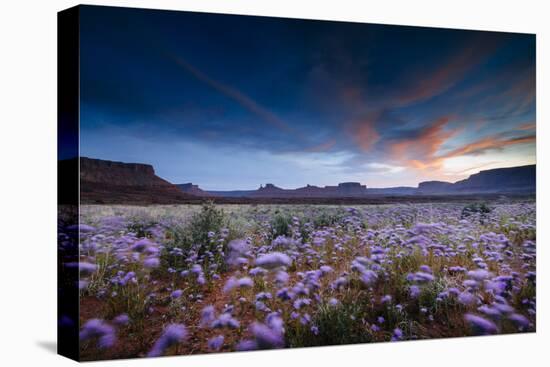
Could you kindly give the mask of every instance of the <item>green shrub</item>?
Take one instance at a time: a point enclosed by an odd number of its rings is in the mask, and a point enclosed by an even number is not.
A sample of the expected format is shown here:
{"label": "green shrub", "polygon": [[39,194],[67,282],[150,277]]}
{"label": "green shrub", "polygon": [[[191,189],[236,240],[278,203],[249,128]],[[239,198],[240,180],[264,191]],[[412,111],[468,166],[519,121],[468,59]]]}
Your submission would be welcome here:
{"label": "green shrub", "polygon": [[[217,240],[221,230],[227,222],[225,215],[222,209],[218,209],[212,202],[206,202],[202,206],[200,211],[192,215],[189,222],[179,225],[172,225],[166,232],[167,241],[166,239],[165,249],[161,255],[164,264],[177,270],[181,269],[192,248],[198,249],[199,257],[208,251],[214,252]],[[171,255],[171,251],[175,248],[179,248],[182,252],[183,256],[176,255],[176,256]],[[208,237],[211,231],[216,235],[212,238]],[[217,259],[221,262],[223,259]]]}
{"label": "green shrub", "polygon": [[479,217],[480,223],[483,224],[492,210],[486,203],[473,203],[465,206],[462,210],[461,215],[461,219],[464,219],[468,217],[473,216]]}
{"label": "green shrub", "polygon": [[199,251],[199,255],[210,249],[210,243],[209,232],[219,233],[224,224],[224,213],[222,209],[217,209],[213,202],[206,202],[202,207],[200,212],[194,214],[189,222],[188,229],[191,240],[193,244],[200,244],[201,248]]}
{"label": "green shrub", "polygon": [[131,232],[135,233],[137,238],[146,237],[151,237],[151,228],[159,224],[155,221],[135,218],[127,225],[127,229]]}
{"label": "green shrub", "polygon": [[329,213],[324,211],[318,215],[314,217],[313,222],[315,228],[320,228],[325,227],[332,226],[337,223],[342,219],[341,215],[339,215],[335,213]]}
{"label": "green shrub", "polygon": [[273,238],[280,236],[290,236],[290,226],[292,223],[292,219],[290,215],[281,213],[280,212],[274,215],[270,223],[272,230]]}

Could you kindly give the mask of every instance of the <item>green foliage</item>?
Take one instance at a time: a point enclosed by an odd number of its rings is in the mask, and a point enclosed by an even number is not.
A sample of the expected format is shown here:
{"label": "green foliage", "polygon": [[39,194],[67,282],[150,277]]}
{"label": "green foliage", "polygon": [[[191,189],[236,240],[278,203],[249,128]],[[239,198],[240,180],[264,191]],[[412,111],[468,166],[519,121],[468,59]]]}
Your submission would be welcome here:
{"label": "green foliage", "polygon": [[287,344],[291,347],[322,346],[329,345],[337,345],[363,343],[371,342],[373,339],[370,329],[361,321],[365,311],[359,302],[346,302],[334,306],[327,304],[321,304],[313,316],[311,325],[315,325],[318,329],[317,335],[311,331],[311,327],[302,325],[296,319],[288,328],[286,334]]}
{"label": "green foliage", "polygon": [[341,221],[342,217],[339,213],[331,213],[326,211],[322,211],[322,212],[314,217],[313,222],[315,228],[321,228],[331,226]]}
{"label": "green foliage", "polygon": [[156,221],[137,218],[133,218],[135,219],[131,220],[127,227],[129,231],[135,233],[137,237],[151,237],[151,231],[150,233],[151,228],[158,224]]}
{"label": "green foliage", "polygon": [[480,223],[483,224],[492,210],[486,203],[473,203],[465,206],[462,210],[461,215],[461,219],[464,219],[468,217],[474,216],[479,217]]}
{"label": "green foliage", "polygon": [[[181,225],[173,226],[166,231],[167,239],[165,246],[165,250],[162,254],[162,261],[168,266],[180,270],[192,247],[198,246],[198,254],[199,256],[208,251],[213,251],[216,244],[217,237],[227,221],[224,213],[222,209],[218,209],[213,202],[206,202],[202,206],[200,211],[193,214],[188,222]],[[182,250],[184,256],[174,256],[170,254],[171,250],[177,247]],[[230,231],[228,241],[232,235],[236,236],[236,231]],[[214,233],[216,237],[210,238],[209,233]],[[223,259],[217,259],[221,263]]]}
{"label": "green foliage", "polygon": [[278,212],[280,213],[275,214],[270,222],[272,230],[273,238],[280,236],[290,236],[290,226],[292,223],[292,219],[290,215]]}
{"label": "green foliage", "polygon": [[201,247],[203,251],[199,251],[199,255],[208,248],[209,240],[209,232],[219,233],[224,224],[224,213],[222,209],[218,209],[212,201],[204,203],[200,212],[194,214],[191,219],[188,228],[191,240],[195,244],[199,244],[205,247]]}
{"label": "green foliage", "polygon": [[126,313],[132,321],[132,328],[136,330],[141,330],[143,327],[143,321],[147,318],[149,307],[152,306],[152,299],[147,296],[147,292],[146,285],[141,278],[136,284],[130,282],[123,286],[116,285],[112,289],[111,295],[107,299],[107,315],[106,313],[107,318],[112,318],[123,313]]}

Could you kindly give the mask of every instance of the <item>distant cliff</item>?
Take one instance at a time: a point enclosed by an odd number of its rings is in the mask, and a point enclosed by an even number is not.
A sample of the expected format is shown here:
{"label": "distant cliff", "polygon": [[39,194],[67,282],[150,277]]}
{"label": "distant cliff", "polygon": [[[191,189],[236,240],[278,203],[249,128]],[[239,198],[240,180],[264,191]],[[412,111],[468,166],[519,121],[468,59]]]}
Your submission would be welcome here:
{"label": "distant cliff", "polygon": [[80,160],[80,176],[81,180],[86,182],[108,184],[123,186],[164,186],[170,183],[155,175],[153,166],[146,164],[130,163],[126,163],[81,157]]}
{"label": "distant cliff", "polygon": [[198,185],[190,183],[186,183],[182,184],[178,184],[174,185],[176,186],[185,193],[197,196],[205,197],[216,196],[215,194],[202,190]]}
{"label": "distant cliff", "polygon": [[310,198],[322,198],[345,197],[360,197],[368,195],[366,186],[356,182],[346,182],[338,184],[338,186],[327,186],[321,187],[310,185],[295,189],[283,189],[269,183],[264,186],[260,186],[258,190],[248,195],[250,197],[273,198],[287,198],[291,197]]}
{"label": "distant cliff", "polygon": [[417,191],[418,194],[427,193],[441,193],[447,191],[451,189],[453,185],[453,183],[441,181],[425,181],[427,182],[423,182],[419,183]]}
{"label": "distant cliff", "polygon": [[[473,175],[466,179],[453,183],[441,181],[430,181],[422,182],[416,187],[369,188],[357,182],[344,182],[334,186],[323,186],[308,185],[295,189],[285,189],[270,183],[261,186],[256,190],[214,191],[203,190],[196,184],[188,183],[175,185],[157,176],[152,166],[145,164],[116,162],[82,157],[80,161],[80,203],[162,204],[200,202],[207,198],[219,201],[225,198],[245,198],[253,200],[280,199],[284,200],[305,199],[334,200],[409,196],[427,197],[433,195],[504,194],[530,194],[536,191],[536,165],[486,170]],[[59,169],[70,168],[75,172],[76,159],[59,161]]]}
{"label": "distant cliff", "polygon": [[453,190],[471,192],[517,192],[530,191],[534,192],[536,189],[536,165],[527,165],[525,166],[511,167],[480,171],[479,173],[471,175],[468,179],[456,182],[453,186]]}
{"label": "distant cliff", "polygon": [[454,183],[435,181],[423,182],[419,184],[418,194],[455,194],[478,193],[534,193],[536,190],[536,165],[527,165],[515,167],[484,170],[472,175],[468,178]]}
{"label": "distant cliff", "polygon": [[353,198],[375,196],[402,196],[425,195],[446,195],[510,193],[534,193],[536,186],[536,165],[525,166],[487,170],[472,175],[467,179],[454,183],[442,181],[428,181],[422,182],[416,187],[369,188],[356,182],[347,182],[341,183],[336,186],[321,186],[309,185],[295,189],[285,189],[270,183],[261,186],[256,190],[216,191],[209,192],[221,197],[277,198]]}
{"label": "distant cliff", "polygon": [[[167,181],[157,176],[152,166],[146,164],[126,163],[80,157],[80,203],[109,203],[132,204],[173,203],[195,201],[197,197],[182,192],[179,188]],[[64,164],[71,164],[69,161]]]}

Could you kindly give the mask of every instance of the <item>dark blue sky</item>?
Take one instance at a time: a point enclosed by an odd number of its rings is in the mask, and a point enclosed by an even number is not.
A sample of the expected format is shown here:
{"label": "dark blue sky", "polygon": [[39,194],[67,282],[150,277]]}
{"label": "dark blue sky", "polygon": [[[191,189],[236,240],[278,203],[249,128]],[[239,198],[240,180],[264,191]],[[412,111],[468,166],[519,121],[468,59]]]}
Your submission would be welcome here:
{"label": "dark blue sky", "polygon": [[267,181],[290,189],[308,184],[329,185],[345,181],[359,181],[371,187],[413,185],[428,178],[455,181],[483,169],[535,163],[535,35],[347,23],[85,6],[81,10],[81,156],[153,164],[158,175],[174,183],[193,182],[207,189],[252,189]]}

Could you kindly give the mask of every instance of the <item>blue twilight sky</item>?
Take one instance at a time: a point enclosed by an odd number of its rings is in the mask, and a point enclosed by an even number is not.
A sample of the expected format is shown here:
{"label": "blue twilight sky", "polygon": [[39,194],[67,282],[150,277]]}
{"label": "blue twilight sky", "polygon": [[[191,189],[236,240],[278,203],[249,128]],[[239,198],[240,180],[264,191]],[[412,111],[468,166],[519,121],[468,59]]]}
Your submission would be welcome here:
{"label": "blue twilight sky", "polygon": [[266,181],[288,189],[313,184],[321,186],[356,180],[372,188],[415,184],[428,179],[455,181],[483,169],[535,163],[535,35],[241,16],[84,6],[81,10],[80,36],[81,128],[81,155],[95,158],[153,164],[158,175],[174,183],[193,182],[206,189],[254,189]]}

